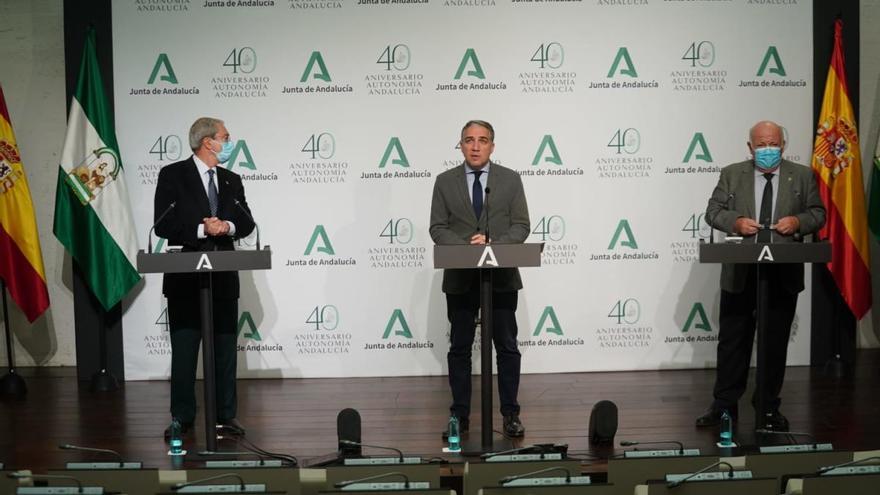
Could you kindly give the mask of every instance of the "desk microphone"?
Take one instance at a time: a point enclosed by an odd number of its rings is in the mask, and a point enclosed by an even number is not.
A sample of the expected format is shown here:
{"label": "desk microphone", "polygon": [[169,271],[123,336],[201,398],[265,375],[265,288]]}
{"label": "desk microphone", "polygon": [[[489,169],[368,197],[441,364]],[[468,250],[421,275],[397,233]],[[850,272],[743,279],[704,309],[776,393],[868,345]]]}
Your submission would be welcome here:
{"label": "desk microphone", "polygon": [[154,223],[151,227],[148,234],[148,249],[147,254],[152,253],[152,243],[151,236],[154,231],[156,227],[166,216],[170,211],[176,207],[176,200],[175,202],[171,202],[168,206]]}
{"label": "desk microphone", "polygon": [[728,478],[733,480],[734,474],[734,470],[732,465],[728,463],[723,461],[719,461],[703,468],[696,472],[692,473],[684,478],[676,481],[672,481],[667,483],[667,488],[669,489],[674,488],[683,484],[698,475],[702,474],[715,467],[722,465],[726,465],[728,468]]}
{"label": "desk microphone", "polygon": [[880,456],[874,456],[854,461],[852,461],[835,465],[820,468],[816,472],[817,475],[821,475],[838,468],[847,467],[855,465],[859,465],[868,461],[876,461],[880,460]]}
{"label": "desk microphone", "polygon": [[644,445],[667,444],[675,444],[679,446],[679,455],[684,455],[684,446],[682,442],[670,440],[671,441],[652,441],[648,442],[632,441],[621,441],[619,445],[624,447],[631,446]]}
{"label": "desk microphone", "polygon": [[170,487],[172,491],[178,491],[186,487],[200,484],[206,481],[211,481],[228,478],[236,478],[239,482],[239,488],[240,492],[244,492],[246,489],[245,483],[242,477],[235,473],[227,473],[183,483],[178,483]]}
{"label": "desk microphone", "polygon": [[114,450],[109,449],[97,448],[78,446],[70,444],[62,444],[57,447],[63,450],[68,450],[86,452],[100,453],[112,455],[119,459],[119,467],[124,467],[125,463],[123,458],[120,453]]}
{"label": "desk microphone", "polygon": [[344,446],[359,447],[357,448],[365,447],[393,451],[397,453],[399,457],[399,461],[402,465],[405,461],[403,452],[397,448],[391,447],[372,445],[365,444],[349,440],[341,439],[343,440],[339,440],[339,444]]}
{"label": "desk microphone", "polygon": [[257,251],[261,251],[260,238],[260,231],[259,227],[257,223],[254,219],[249,211],[244,207],[240,201],[237,198],[233,200],[235,205],[253,222],[256,230],[256,247]]}
{"label": "desk microphone", "polygon": [[389,473],[384,473],[353,480],[348,480],[335,483],[334,486],[336,488],[342,488],[353,484],[358,483],[395,476],[398,476],[404,479],[406,489],[409,489],[409,477],[405,474],[401,472],[387,472]]}
{"label": "desk microphone", "polygon": [[79,479],[72,476],[58,475],[47,475],[43,474],[41,475],[33,474],[29,471],[17,471],[8,474],[9,478],[21,480],[25,480],[29,479],[34,480],[71,480],[75,482],[78,488],[79,493],[83,493],[83,487],[82,483]]}
{"label": "desk microphone", "polygon": [[507,476],[498,480],[499,485],[503,485],[519,479],[531,477],[533,475],[556,471],[561,471],[566,473],[565,481],[567,485],[571,483],[571,473],[569,469],[561,466],[557,466],[555,467],[551,467],[514,476]]}
{"label": "desk microphone", "polygon": [[799,444],[792,437],[799,436],[806,437],[810,439],[813,443],[812,448],[815,450],[817,447],[817,440],[812,434],[804,432],[783,432],[766,429],[762,428],[760,429],[756,429],[754,433],[765,435],[784,436],[788,437],[792,444]]}

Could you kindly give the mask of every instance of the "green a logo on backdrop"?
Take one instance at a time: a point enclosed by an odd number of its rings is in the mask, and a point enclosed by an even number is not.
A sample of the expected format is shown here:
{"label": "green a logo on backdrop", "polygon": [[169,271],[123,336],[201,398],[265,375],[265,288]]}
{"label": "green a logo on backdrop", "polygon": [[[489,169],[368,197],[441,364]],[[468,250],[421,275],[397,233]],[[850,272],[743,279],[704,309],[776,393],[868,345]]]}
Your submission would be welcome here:
{"label": "green a logo on backdrop", "polygon": [[563,335],[563,330],[556,315],[554,308],[551,306],[546,306],[541,315],[532,336],[538,337],[543,332],[561,336]]}
{"label": "green a logo on backdrop", "polygon": [[157,241],[156,245],[154,246],[153,253],[161,253],[165,246],[166,240],[166,239],[160,237]]}
{"label": "green a logo on backdrop", "polygon": [[786,72],[776,46],[769,46],[757,73],[759,77],[764,76],[765,72],[772,61],[773,65],[769,67],[769,72],[784,77],[786,76]]}
{"label": "green a logo on backdrop", "polygon": [[331,256],[335,256],[335,251],[326,232],[325,227],[319,223],[315,228],[304,253],[304,255],[311,255],[319,239],[321,243],[317,248],[317,251]]}
{"label": "green a logo on backdrop", "polygon": [[692,328],[703,330],[707,332],[711,332],[712,328],[702,303],[696,302],[693,306],[682,330],[683,334],[687,332]]}
{"label": "green a logo on backdrop", "polygon": [[[229,159],[225,166],[227,169],[231,170],[236,166],[252,170],[256,170],[256,166],[248,146],[245,140],[242,139],[237,141]],[[239,154],[243,157],[239,161]]]}
{"label": "green a logo on backdrop", "polygon": [[[689,162],[692,158],[710,163],[714,162],[702,132],[696,132],[693,137],[690,143],[683,160],[683,164]],[[694,153],[699,145],[700,151],[695,156]]]}
{"label": "green a logo on backdrop", "polygon": [[[300,82],[307,82],[310,78],[322,80],[326,82],[331,82],[331,78],[323,59],[322,54],[318,51],[313,51],[310,57],[306,67],[301,77]],[[316,64],[318,67],[318,71],[313,71]]]}
{"label": "green a logo on backdrop", "polygon": [[401,309],[398,308],[394,310],[387,324],[383,334],[383,339],[387,339],[392,335],[392,331],[395,336],[400,336],[411,340],[413,337],[408,324]]}
{"label": "green a logo on backdrop", "polygon": [[[155,63],[149,78],[147,84],[151,85],[155,83],[156,78],[158,75],[160,80],[173,84],[178,84],[178,81],[171,64],[169,58],[166,53],[160,53]],[[163,75],[159,76],[160,70],[164,70]]]}
{"label": "green a logo on backdrop", "polygon": [[244,311],[240,316],[237,327],[237,335],[241,335],[246,326],[248,330],[243,334],[244,338],[260,341],[262,340],[255,323],[250,313],[251,312]]}
{"label": "green a logo on backdrop", "polygon": [[475,77],[479,79],[485,79],[485,75],[475,51],[473,48],[468,48],[465,53],[456,72],[454,79],[459,80],[462,76],[469,63],[473,68],[467,71],[467,75]]}
{"label": "green a logo on backdrop", "polygon": [[[621,219],[615,231],[612,239],[608,247],[608,250],[612,250],[616,248],[617,245],[628,247],[632,249],[638,249],[638,245],[632,231],[627,219]],[[626,238],[621,239],[622,236]]]}
{"label": "green a logo on backdrop", "polygon": [[380,163],[379,168],[384,168],[387,164],[392,152],[396,152],[396,158],[391,158],[391,163],[403,167],[409,167],[409,162],[402,147],[401,143],[398,137],[392,137],[389,142],[384,153]]}
{"label": "green a logo on backdrop", "polygon": [[[637,79],[638,75],[628,51],[627,47],[620,47],[616,55],[612,65],[607,75],[607,78],[613,78],[618,72],[622,75],[630,76]],[[619,66],[622,61],[625,65],[625,68],[622,68],[618,71]]]}
{"label": "green a logo on backdrop", "polygon": [[[534,166],[538,166],[543,156],[543,161],[558,165],[562,165],[562,161],[552,136],[548,134],[544,136],[542,141],[533,159],[532,164]],[[549,151],[549,152],[545,157],[545,151]]]}

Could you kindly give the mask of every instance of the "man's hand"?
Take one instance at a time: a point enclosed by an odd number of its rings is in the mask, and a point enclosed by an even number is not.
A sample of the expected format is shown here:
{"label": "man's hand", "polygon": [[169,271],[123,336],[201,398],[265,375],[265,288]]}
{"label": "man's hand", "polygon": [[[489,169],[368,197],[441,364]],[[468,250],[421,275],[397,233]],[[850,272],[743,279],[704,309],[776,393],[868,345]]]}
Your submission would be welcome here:
{"label": "man's hand", "polygon": [[216,236],[220,236],[228,234],[230,228],[227,222],[216,217],[203,218],[204,228],[205,235]]}
{"label": "man's hand", "polygon": [[799,220],[796,216],[788,216],[782,218],[777,221],[776,225],[776,229],[777,233],[784,235],[791,235],[798,232],[800,223]]}
{"label": "man's hand", "polygon": [[734,228],[737,233],[744,236],[750,236],[756,234],[760,228],[760,224],[759,224],[753,219],[745,217],[741,217],[736,220]]}
{"label": "man's hand", "polygon": [[474,234],[470,239],[470,244],[473,245],[482,245],[486,244],[486,236],[483,234]]}

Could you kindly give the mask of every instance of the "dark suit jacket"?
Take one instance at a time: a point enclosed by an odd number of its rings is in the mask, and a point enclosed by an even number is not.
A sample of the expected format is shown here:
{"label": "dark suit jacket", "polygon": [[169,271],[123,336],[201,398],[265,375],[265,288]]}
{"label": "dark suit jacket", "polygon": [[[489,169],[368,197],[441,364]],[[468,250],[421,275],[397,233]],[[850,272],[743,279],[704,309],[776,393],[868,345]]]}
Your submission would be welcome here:
{"label": "dark suit jacket", "polygon": [[[470,237],[479,231],[484,233],[487,220],[490,228],[491,243],[524,243],[530,232],[530,223],[527,204],[521,178],[517,172],[491,162],[485,187],[490,189],[480,219],[476,218],[470,198],[463,164],[438,175],[434,185],[430,217],[430,234],[435,244],[443,245],[454,244],[468,244]],[[453,269],[444,271],[442,290],[446,293],[461,294],[468,292],[472,284],[477,282],[477,269]],[[493,290],[501,292],[517,291],[523,287],[518,269],[493,269]]]}
{"label": "dark suit jacket", "polygon": [[[824,225],[826,212],[818,192],[818,187],[812,169],[783,159],[778,170],[779,175],[778,188],[773,223],[782,217],[795,216],[799,219],[799,236],[785,236],[772,232],[772,243],[800,242],[803,236],[817,232]],[[705,216],[708,223],[715,228],[728,233],[733,232],[736,220],[741,217],[756,218],[754,165],[751,160],[730,165],[722,169],[719,181],[709,200]],[[721,273],[721,288],[729,292],[739,293],[744,290],[749,264],[724,264]],[[803,275],[804,271],[803,264],[777,265],[783,287],[792,294],[804,290]],[[743,242],[756,242],[756,235],[743,240]]]}
{"label": "dark suit jacket", "polygon": [[[216,167],[218,188],[218,218],[233,222],[236,228],[235,236],[209,237],[202,239],[197,238],[198,226],[204,218],[211,216],[206,192],[195,161],[191,158],[163,167],[160,171],[154,201],[154,223],[173,201],[176,205],[156,226],[156,234],[167,239],[169,245],[182,245],[185,251],[234,250],[234,239],[248,236],[254,230],[254,223],[235,203],[235,199],[250,213],[245,197],[242,181],[238,175],[220,166]],[[163,281],[163,294],[167,297],[198,297],[198,274],[165,274]],[[218,299],[238,298],[239,294],[238,272],[218,272],[213,274],[212,285],[214,297]]]}

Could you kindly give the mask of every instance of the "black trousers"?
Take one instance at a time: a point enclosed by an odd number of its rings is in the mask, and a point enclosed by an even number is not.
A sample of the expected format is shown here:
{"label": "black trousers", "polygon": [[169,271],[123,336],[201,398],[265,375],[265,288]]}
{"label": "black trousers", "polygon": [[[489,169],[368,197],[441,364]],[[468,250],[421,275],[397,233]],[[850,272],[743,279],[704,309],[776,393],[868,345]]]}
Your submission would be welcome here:
{"label": "black trousers", "polygon": [[[460,418],[468,418],[470,413],[471,393],[472,351],[475,334],[475,321],[480,305],[479,284],[475,283],[467,294],[447,294],[447,315],[451,324],[450,347],[447,356],[449,379],[453,400],[450,410],[452,414]],[[515,316],[518,300],[518,292],[493,292],[493,341],[495,349],[498,375],[497,379],[501,413],[506,416],[519,413],[520,408],[517,399],[520,378],[521,356],[517,346],[517,334],[518,330]]]}
{"label": "black trousers", "polygon": [[[167,299],[172,353],[170,410],[172,416],[182,422],[193,422],[196,414],[195,380],[201,341],[201,322],[198,297],[190,298],[171,297]],[[214,346],[216,387],[216,407],[218,420],[228,420],[236,417],[237,407],[236,384],[238,299],[213,299]]]}
{"label": "black trousers", "polygon": [[[756,267],[751,265],[744,292],[734,293],[722,290],[720,302],[720,325],[717,352],[717,369],[713,407],[717,409],[735,410],[738,401],[746,389],[756,327],[757,283]],[[764,403],[768,413],[777,409],[781,402],[779,397],[784,381],[787,351],[798,294],[789,292],[781,285],[776,266],[763,265],[761,270],[769,269],[769,301],[768,328],[765,336],[766,368],[763,373],[764,379]],[[753,406],[757,404],[757,386],[751,399]]]}

